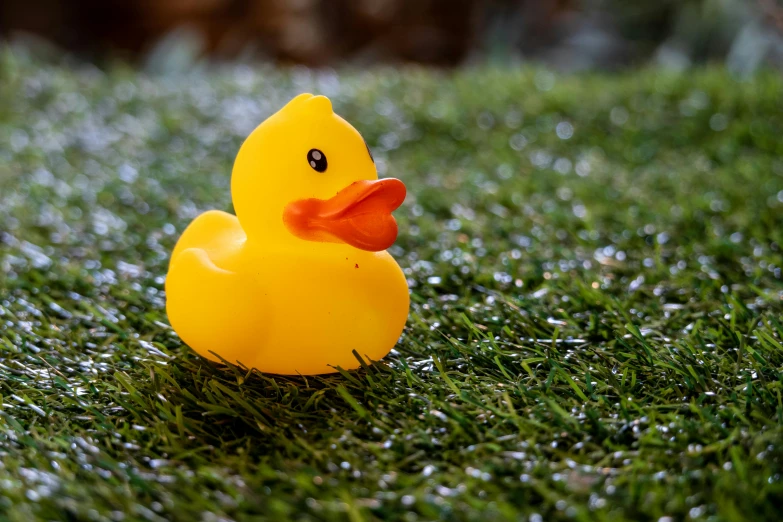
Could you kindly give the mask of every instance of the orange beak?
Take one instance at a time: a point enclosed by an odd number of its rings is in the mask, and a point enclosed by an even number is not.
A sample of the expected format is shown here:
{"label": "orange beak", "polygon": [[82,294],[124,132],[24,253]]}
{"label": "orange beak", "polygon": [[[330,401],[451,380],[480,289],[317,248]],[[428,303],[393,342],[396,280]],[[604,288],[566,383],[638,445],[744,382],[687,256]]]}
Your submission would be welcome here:
{"label": "orange beak", "polygon": [[406,188],[400,180],[391,178],[380,180],[364,180],[355,182],[340,191],[332,198],[324,200],[314,198],[295,201],[286,206],[283,217],[284,222],[291,233],[300,238],[313,241],[336,241],[346,243],[356,248],[368,251],[381,251],[391,246],[396,239],[398,230],[396,221],[391,213],[401,205],[406,195]]}

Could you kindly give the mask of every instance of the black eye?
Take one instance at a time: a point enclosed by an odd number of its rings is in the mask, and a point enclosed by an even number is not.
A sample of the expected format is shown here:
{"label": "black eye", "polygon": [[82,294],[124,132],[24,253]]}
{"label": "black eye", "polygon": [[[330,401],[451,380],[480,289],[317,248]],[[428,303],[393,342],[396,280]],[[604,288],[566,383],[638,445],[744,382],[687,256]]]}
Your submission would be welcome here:
{"label": "black eye", "polygon": [[327,169],[327,161],[326,157],[323,152],[317,149],[311,149],[307,155],[307,159],[309,164],[312,168],[318,172],[325,172]]}
{"label": "black eye", "polygon": [[367,149],[368,153],[370,157],[374,164],[374,158],[370,149],[368,145],[365,140],[365,145]]}

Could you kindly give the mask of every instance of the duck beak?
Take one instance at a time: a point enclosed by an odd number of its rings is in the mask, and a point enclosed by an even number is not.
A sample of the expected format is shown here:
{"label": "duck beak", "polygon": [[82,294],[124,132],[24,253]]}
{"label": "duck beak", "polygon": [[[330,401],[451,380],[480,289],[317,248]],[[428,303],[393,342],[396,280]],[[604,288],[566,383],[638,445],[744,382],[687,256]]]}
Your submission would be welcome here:
{"label": "duck beak", "polygon": [[314,198],[295,201],[286,206],[283,217],[284,222],[291,233],[300,238],[313,241],[334,241],[346,243],[356,248],[368,251],[381,251],[391,246],[396,239],[398,231],[396,220],[390,213],[401,205],[406,195],[405,185],[398,179],[389,178],[380,180],[363,180],[355,182],[341,190],[334,197],[324,200]]}

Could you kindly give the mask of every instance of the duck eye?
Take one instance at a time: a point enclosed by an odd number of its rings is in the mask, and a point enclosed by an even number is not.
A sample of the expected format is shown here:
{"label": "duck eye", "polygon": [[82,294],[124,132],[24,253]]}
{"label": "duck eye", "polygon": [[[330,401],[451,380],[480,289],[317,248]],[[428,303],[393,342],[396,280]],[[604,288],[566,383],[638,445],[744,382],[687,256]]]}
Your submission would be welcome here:
{"label": "duck eye", "polygon": [[317,149],[311,149],[307,155],[307,159],[309,164],[312,168],[318,172],[325,172],[327,169],[327,161],[326,157],[323,152]]}
{"label": "duck eye", "polygon": [[369,155],[373,163],[374,163],[374,158],[370,149],[365,139],[365,145],[367,149]]}

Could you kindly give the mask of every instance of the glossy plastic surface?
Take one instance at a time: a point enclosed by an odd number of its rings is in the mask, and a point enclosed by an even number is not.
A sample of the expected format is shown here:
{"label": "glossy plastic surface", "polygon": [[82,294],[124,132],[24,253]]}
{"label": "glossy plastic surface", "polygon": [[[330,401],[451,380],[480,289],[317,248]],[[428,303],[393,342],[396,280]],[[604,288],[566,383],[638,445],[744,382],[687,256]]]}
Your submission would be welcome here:
{"label": "glossy plastic surface", "polygon": [[385,251],[397,237],[397,224],[391,214],[405,199],[405,186],[397,179],[378,180],[374,163],[359,132],[332,111],[331,103],[326,97],[301,94],[254,130],[239,150],[232,173],[232,197],[237,215],[211,210],[197,217],[186,229],[172,253],[166,284],[167,310],[171,324],[182,340],[203,357],[239,364],[268,373],[291,374],[334,373],[336,365],[348,370],[360,366],[352,351],[378,361],[392,349],[400,335],[408,315],[409,297],[406,279],[394,259]]}

